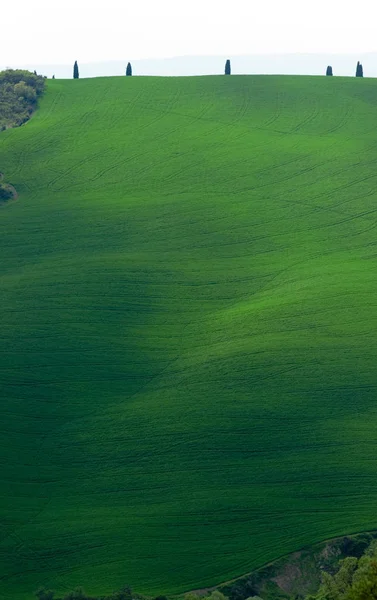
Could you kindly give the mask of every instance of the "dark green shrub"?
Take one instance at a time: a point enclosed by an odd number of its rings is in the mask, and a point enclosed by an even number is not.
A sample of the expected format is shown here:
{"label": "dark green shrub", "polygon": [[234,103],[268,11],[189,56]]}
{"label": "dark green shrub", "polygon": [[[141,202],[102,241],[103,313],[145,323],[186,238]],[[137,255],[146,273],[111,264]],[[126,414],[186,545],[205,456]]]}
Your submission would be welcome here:
{"label": "dark green shrub", "polygon": [[0,184],[0,202],[8,200],[13,197],[13,193],[11,189],[4,184]]}
{"label": "dark green shrub", "polygon": [[45,590],[44,588],[40,588],[35,594],[38,599],[39,600],[53,600],[54,596],[54,592],[53,592],[50,590]]}
{"label": "dark green shrub", "polygon": [[36,105],[38,96],[42,95],[45,85],[45,81],[42,76],[23,70],[15,70],[9,69],[0,73],[0,130],[14,126],[19,126],[27,121],[34,110]]}

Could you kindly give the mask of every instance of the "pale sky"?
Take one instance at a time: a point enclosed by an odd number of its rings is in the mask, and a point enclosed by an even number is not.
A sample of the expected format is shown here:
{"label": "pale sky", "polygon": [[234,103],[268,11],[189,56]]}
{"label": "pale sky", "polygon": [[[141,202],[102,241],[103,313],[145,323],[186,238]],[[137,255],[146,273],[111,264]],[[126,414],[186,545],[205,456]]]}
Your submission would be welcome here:
{"label": "pale sky", "polygon": [[129,60],[190,55],[230,55],[297,52],[330,53],[360,53],[377,51],[377,0],[360,0],[352,3],[348,0],[228,0],[108,0],[104,1],[88,0],[3,0],[1,10],[0,67],[20,67],[26,64],[71,64],[76,59],[81,63],[112,60]]}

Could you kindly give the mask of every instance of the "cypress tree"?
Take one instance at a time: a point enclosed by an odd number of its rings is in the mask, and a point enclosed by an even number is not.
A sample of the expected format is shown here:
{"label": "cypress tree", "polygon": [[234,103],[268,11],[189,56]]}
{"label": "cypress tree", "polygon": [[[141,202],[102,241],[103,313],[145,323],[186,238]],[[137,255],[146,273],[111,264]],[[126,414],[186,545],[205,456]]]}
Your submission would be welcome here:
{"label": "cypress tree", "polygon": [[225,69],[225,75],[231,75],[231,64],[229,58],[226,62]]}
{"label": "cypress tree", "polygon": [[359,61],[357,64],[356,73],[356,77],[363,77],[363,67],[361,63]]}
{"label": "cypress tree", "polygon": [[130,62],[127,65],[126,72],[126,76],[132,76],[132,66]]}
{"label": "cypress tree", "polygon": [[328,66],[326,72],[326,76],[333,76],[333,71],[332,66]]}
{"label": "cypress tree", "polygon": [[77,61],[75,61],[74,65],[73,74],[73,78],[75,79],[79,79],[79,70]]}

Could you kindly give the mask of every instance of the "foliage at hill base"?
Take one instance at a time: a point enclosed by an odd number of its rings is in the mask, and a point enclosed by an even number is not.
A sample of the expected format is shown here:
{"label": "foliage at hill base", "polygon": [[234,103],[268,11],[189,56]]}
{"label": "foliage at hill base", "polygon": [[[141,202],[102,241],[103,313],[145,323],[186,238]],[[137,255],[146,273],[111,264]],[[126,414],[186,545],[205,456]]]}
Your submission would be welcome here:
{"label": "foliage at hill base", "polygon": [[[377,598],[377,534],[365,533],[353,536],[348,536],[317,545],[279,560],[233,583],[211,592],[191,592],[179,597],[179,600],[373,600]],[[95,597],[87,595],[83,589],[79,588],[61,597],[56,596],[54,592],[42,588],[36,594],[37,600],[169,600],[166,596],[148,597],[135,593],[128,587],[124,587],[122,590],[108,596]]]}
{"label": "foliage at hill base", "polygon": [[290,600],[303,599],[307,594],[314,593],[318,590],[324,572],[330,576],[335,574],[339,568],[340,561],[350,557],[361,558],[376,538],[377,533],[362,533],[357,535],[338,538],[303,549],[288,556],[278,560],[234,582],[220,588],[223,593],[232,600],[244,600],[254,595],[260,596],[264,600]]}
{"label": "foliage at hill base", "polygon": [[354,557],[348,557],[340,561],[337,569],[334,575],[323,571],[322,578],[322,584],[316,594],[307,596],[305,600],[377,600],[377,540],[374,540],[366,551],[360,558]]}
{"label": "foliage at hill base", "polygon": [[[120,591],[106,596],[97,597],[89,596],[81,587],[69,592],[62,597],[57,597],[54,591],[42,588],[36,592],[35,597],[39,600],[168,600],[167,596],[158,596],[154,598],[141,595],[136,593],[127,586]],[[184,595],[181,600],[228,600],[220,591],[215,590],[209,593],[203,593],[199,595],[195,593],[188,593]]]}
{"label": "foliage at hill base", "polygon": [[37,105],[38,99],[43,93],[45,86],[45,78],[25,70],[14,70],[10,69],[5,71],[0,72],[0,131],[12,127],[21,125],[29,120]]}
{"label": "foliage at hill base", "polygon": [[54,591],[43,588],[39,589],[36,593],[35,596],[37,600],[148,600],[144,597],[134,592],[127,586],[121,590],[112,594],[95,598],[86,594],[86,593],[81,587],[69,592],[62,597],[57,596]]}

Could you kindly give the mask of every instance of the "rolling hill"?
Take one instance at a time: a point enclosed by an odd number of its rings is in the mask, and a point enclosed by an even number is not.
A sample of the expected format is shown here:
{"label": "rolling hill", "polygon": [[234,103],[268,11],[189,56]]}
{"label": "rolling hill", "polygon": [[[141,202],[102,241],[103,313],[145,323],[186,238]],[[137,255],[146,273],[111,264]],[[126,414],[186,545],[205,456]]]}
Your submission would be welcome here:
{"label": "rolling hill", "polygon": [[377,80],[312,77],[233,76],[193,78],[103,78],[88,80],[50,81],[39,110],[27,125],[0,134],[0,169],[19,194],[18,201],[0,207],[1,396],[1,596],[7,600],[29,600],[40,584],[62,592],[80,584],[93,594],[105,594],[126,584],[145,594],[174,594],[226,581],[300,547],[343,534],[376,528],[377,478]]}

